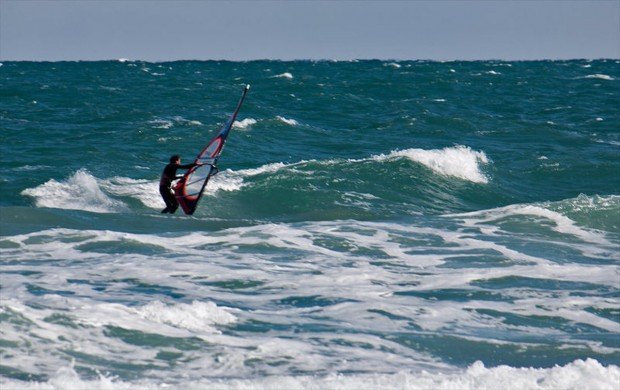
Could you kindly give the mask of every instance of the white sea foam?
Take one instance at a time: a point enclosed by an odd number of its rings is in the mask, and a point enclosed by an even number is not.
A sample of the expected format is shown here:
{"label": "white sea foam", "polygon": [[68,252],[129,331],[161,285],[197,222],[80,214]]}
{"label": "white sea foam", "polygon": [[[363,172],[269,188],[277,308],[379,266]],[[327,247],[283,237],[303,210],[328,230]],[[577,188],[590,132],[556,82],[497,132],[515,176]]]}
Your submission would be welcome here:
{"label": "white sea foam", "polygon": [[45,183],[34,188],[26,189],[20,194],[34,198],[37,207],[44,207],[83,210],[101,213],[116,212],[125,210],[126,206],[123,202],[111,198],[103,192],[97,179],[84,169],[80,169],[67,179],[63,181],[59,181],[52,179]]}
{"label": "white sea foam", "polygon": [[174,123],[170,120],[160,119],[155,119],[148,122],[151,124],[153,128],[164,129],[168,129],[172,127]]}
{"label": "white sea foam", "polygon": [[115,177],[110,179],[101,181],[101,186],[110,193],[116,196],[124,196],[136,198],[146,206],[153,208],[162,208],[164,205],[158,190],[158,181],[142,179],[134,179],[123,177]]}
{"label": "white sea foam", "polygon": [[602,74],[591,74],[593,75],[588,75],[583,77],[589,79],[591,78],[605,80],[612,81],[616,79],[608,75]]}
{"label": "white sea foam", "polygon": [[172,117],[172,119],[175,123],[183,125],[198,126],[202,125],[203,124],[199,121],[195,120],[187,119],[181,116],[176,116]]}
{"label": "white sea foam", "polygon": [[475,390],[479,389],[534,390],[579,389],[617,390],[620,379],[620,368],[616,365],[604,366],[594,359],[574,361],[563,366],[556,366],[549,368],[517,368],[504,365],[488,368],[479,360],[463,370],[443,372],[413,371],[402,371],[391,374],[380,373],[370,374],[340,374],[336,373],[320,376],[296,376],[262,375],[254,379],[221,378],[207,378],[196,380],[186,380],[175,378],[159,381],[146,379],[134,382],[126,381],[100,373],[98,379],[82,379],[72,366],[60,368],[47,382],[24,381],[2,378],[0,384],[7,389],[18,388],[28,390],[67,389],[91,389],[98,390],[170,388],[200,389],[211,388],[220,388],[246,390],[261,389],[289,389],[294,390],[317,389],[390,389],[399,390],[442,389]]}
{"label": "white sea foam", "polygon": [[280,74],[270,77],[273,78],[280,78],[293,79],[293,75],[291,73],[287,72]]}
{"label": "white sea foam", "polygon": [[25,165],[20,167],[11,169],[14,171],[35,171],[44,169],[51,168],[50,166],[42,165]]}
{"label": "white sea foam", "polygon": [[386,63],[382,65],[386,67],[391,67],[395,69],[398,69],[402,67],[401,65],[395,62],[390,62],[392,63]]}
{"label": "white sea foam", "polygon": [[[552,210],[552,208],[561,209],[563,207],[549,203],[543,203],[531,205],[513,205],[487,210],[477,211],[459,215],[466,217],[470,224],[484,224],[504,219],[513,216],[532,216],[546,222],[545,226],[559,233],[571,235],[585,242],[606,246],[612,246],[603,232],[593,229],[578,226],[577,223],[559,211]],[[573,211],[578,211],[579,207],[605,207],[605,200],[599,201],[593,206],[593,201],[588,197],[582,196],[570,201]],[[612,196],[604,199],[611,199],[612,207],[616,207],[615,200],[619,198]]]}
{"label": "white sea foam", "polygon": [[458,146],[454,147],[448,147],[440,150],[436,149],[432,150],[416,149],[396,150],[387,155],[374,156],[381,161],[388,159],[399,158],[404,157],[422,164],[442,175],[456,177],[461,179],[479,183],[488,183],[488,179],[481,171],[480,166],[488,163],[489,161],[485,153],[481,151],[474,151],[470,148],[465,146]]}
{"label": "white sea foam", "polygon": [[200,121],[196,120],[189,120],[181,116],[175,116],[170,118],[156,118],[148,122],[154,128],[164,129],[168,129],[176,125],[199,126],[204,125]]}
{"label": "white sea foam", "polygon": [[212,177],[208,185],[205,190],[205,194],[210,195],[214,195],[219,191],[237,191],[249,184],[243,179],[267,173],[272,173],[284,168],[291,167],[298,164],[270,163],[255,168],[236,170],[227,169]]}
{"label": "white sea foam", "polygon": [[[616,287],[617,277],[614,264],[555,263],[520,250],[529,241],[506,243],[508,231],[483,215],[446,219],[447,226],[436,227],[390,222],[342,221],[264,224],[209,231],[197,229],[181,234],[141,234],[96,230],[54,229],[5,237],[0,251],[5,271],[33,269],[30,261],[17,265],[22,259],[42,259],[35,275],[16,274],[4,279],[1,307],[18,312],[25,320],[4,322],[3,338],[20,344],[24,334],[35,335],[26,353],[14,353],[2,363],[29,372],[53,374],[64,357],[57,350],[83,351],[104,361],[121,361],[130,355],[135,364],[157,365],[141,383],[147,388],[165,383],[184,388],[248,386],[266,388],[272,379],[275,384],[300,383],[310,388],[357,387],[370,383],[391,388],[402,382],[410,388],[447,384],[484,388],[485,380],[508,380],[523,385],[527,377],[534,377],[536,386],[559,386],[551,369],[483,368],[479,362],[466,371],[441,363],[415,349],[377,335],[413,333],[412,324],[426,332],[436,331],[485,345],[527,349],[529,344],[506,341],[502,333],[539,340],[543,337],[570,340],[569,349],[584,348],[581,357],[593,350],[603,354],[615,353],[616,349],[572,340],[570,331],[552,324],[585,324],[613,333],[618,324],[589,310],[618,310],[614,297],[593,295],[572,296],[572,288],[558,288],[544,279]],[[154,335],[177,338],[174,343],[190,341],[196,337],[209,343],[199,350],[173,350],[184,355],[172,366],[153,358],[160,351],[170,351],[165,346],[135,345],[108,334],[111,327],[143,332],[146,341]],[[593,361],[574,361],[561,374],[581,383],[596,373],[600,381],[613,383],[618,373]],[[550,288],[521,286],[485,290],[504,297],[500,300],[471,297],[481,289],[470,283],[516,278],[546,282]],[[314,296],[332,299],[341,303],[295,307],[277,302]],[[267,324],[264,332],[220,332],[234,324]],[[360,372],[365,374],[294,376],[291,371],[330,373],[333,366],[341,372]],[[551,315],[562,320],[550,320],[550,326],[527,326],[528,318],[543,318]],[[280,163],[241,173],[247,175],[292,167]],[[441,299],[442,290],[463,290],[458,295],[466,300]],[[240,286],[228,288],[221,284],[233,281],[258,282],[260,287]],[[498,260],[467,266],[472,257],[484,259],[490,255]],[[519,325],[503,320],[505,315],[517,315],[525,321]],[[36,285],[49,291],[39,297],[27,291]],[[436,290],[438,299],[415,296]],[[316,323],[330,325],[320,332],[311,330]],[[457,268],[445,267],[448,261],[463,261]],[[358,193],[350,195],[360,200],[373,197]],[[54,290],[67,290],[75,295],[62,296]],[[483,310],[503,314],[491,316],[478,313]],[[166,296],[170,291],[182,295],[182,299]],[[489,334],[484,339],[461,334]],[[461,219],[487,222],[462,224]],[[58,314],[61,321],[48,320]],[[476,232],[491,229],[490,235]],[[21,303],[35,300],[36,306]],[[391,313],[391,319],[377,312]],[[286,261],[273,253],[286,255]],[[66,326],[69,320],[79,326]],[[253,374],[262,371],[261,380]]]}
{"label": "white sea foam", "polygon": [[293,119],[289,119],[281,116],[277,116],[277,119],[282,122],[286,124],[291,126],[295,126],[299,124],[298,123],[297,121]]}
{"label": "white sea foam", "polygon": [[233,323],[237,320],[235,316],[211,302],[203,302],[195,301],[190,304],[183,304],[167,305],[159,301],[154,301],[136,310],[137,312],[143,318],[156,322],[194,331],[199,331],[203,332],[207,331],[214,332],[218,332],[212,326],[216,324],[229,324]]}
{"label": "white sea foam", "polygon": [[240,174],[236,171],[229,170],[225,170],[212,177],[209,182],[209,185],[205,188],[204,193],[206,195],[215,195],[219,191],[237,191],[246,186],[248,184],[244,182],[244,175]]}
{"label": "white sea foam", "polygon": [[233,126],[233,128],[240,129],[246,129],[256,124],[258,120],[251,118],[246,118],[240,121],[234,121]]}
{"label": "white sea foam", "polygon": [[269,163],[256,168],[237,170],[232,170],[228,169],[213,176],[208,186],[206,187],[205,192],[208,195],[213,195],[218,191],[236,191],[246,186],[247,184],[244,180],[245,178],[260,175],[266,173],[273,173],[283,168],[292,166],[296,164],[273,163]]}
{"label": "white sea foam", "polygon": [[297,165],[304,162],[293,164],[286,164],[279,162],[277,163],[272,163],[263,165],[257,168],[246,169],[234,171],[235,174],[246,177],[250,176],[254,176],[266,173],[272,173],[277,171],[283,168],[290,167]]}
{"label": "white sea foam", "polygon": [[572,235],[577,237],[585,241],[599,244],[610,245],[609,241],[605,239],[603,233],[590,230],[586,230],[577,226],[575,222],[569,218],[559,213],[543,207],[528,205],[523,206],[508,206],[505,210],[508,215],[529,215],[537,217],[541,217],[553,222],[552,229],[560,233]]}

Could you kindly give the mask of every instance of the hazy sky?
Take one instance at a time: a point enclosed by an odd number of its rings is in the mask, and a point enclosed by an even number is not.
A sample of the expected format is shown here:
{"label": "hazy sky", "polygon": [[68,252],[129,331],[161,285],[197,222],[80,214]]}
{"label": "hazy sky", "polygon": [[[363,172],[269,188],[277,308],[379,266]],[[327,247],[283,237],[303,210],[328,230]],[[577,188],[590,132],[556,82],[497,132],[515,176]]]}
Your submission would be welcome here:
{"label": "hazy sky", "polygon": [[260,59],[431,59],[442,60],[465,59],[528,59],[620,58],[620,0],[566,1],[268,1],[118,1],[0,0],[0,60],[87,60],[124,58],[160,61],[180,59],[222,59],[237,60]]}

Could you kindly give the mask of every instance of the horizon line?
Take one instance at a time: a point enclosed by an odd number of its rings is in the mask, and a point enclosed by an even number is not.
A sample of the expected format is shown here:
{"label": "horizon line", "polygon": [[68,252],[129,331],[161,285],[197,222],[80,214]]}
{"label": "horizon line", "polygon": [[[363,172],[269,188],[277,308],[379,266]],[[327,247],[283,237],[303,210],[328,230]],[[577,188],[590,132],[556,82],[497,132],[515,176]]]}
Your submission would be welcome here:
{"label": "horizon line", "polygon": [[537,62],[550,61],[554,62],[569,61],[620,61],[620,57],[615,58],[611,57],[603,57],[591,58],[585,57],[563,58],[534,58],[516,59],[494,58],[493,57],[477,59],[440,59],[420,58],[416,59],[390,58],[363,58],[341,59],[317,58],[297,58],[293,59],[267,58],[245,59],[170,59],[161,60],[132,59],[121,57],[119,58],[95,59],[6,59],[0,58],[0,63],[17,62],[53,63],[68,62],[118,62],[122,63],[129,62],[161,63],[178,62],[236,62],[240,63],[247,62],[349,62],[376,61],[387,62],[391,61],[396,62],[438,62],[442,63],[455,62]]}

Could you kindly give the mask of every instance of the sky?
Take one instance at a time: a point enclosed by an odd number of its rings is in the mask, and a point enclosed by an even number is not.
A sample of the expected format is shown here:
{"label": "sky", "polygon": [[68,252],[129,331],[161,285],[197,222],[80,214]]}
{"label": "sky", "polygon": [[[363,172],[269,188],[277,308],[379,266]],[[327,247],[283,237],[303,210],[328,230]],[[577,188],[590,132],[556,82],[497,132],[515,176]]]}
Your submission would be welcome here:
{"label": "sky", "polygon": [[501,59],[505,60],[599,58],[620,58],[620,0],[562,1],[557,0],[445,1],[233,1],[73,0],[0,0],[0,60],[35,60],[39,61],[127,59],[153,61],[182,60],[324,59],[465,60]]}

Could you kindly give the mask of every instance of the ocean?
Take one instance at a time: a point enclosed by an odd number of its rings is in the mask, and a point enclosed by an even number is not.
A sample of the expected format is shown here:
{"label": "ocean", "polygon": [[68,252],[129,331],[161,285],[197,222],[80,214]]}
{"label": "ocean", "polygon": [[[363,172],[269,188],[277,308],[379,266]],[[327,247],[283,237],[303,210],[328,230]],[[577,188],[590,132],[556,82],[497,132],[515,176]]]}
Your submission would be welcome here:
{"label": "ocean", "polygon": [[[536,389],[618,389],[620,372],[620,61],[613,60],[436,62],[430,61],[187,61],[152,63],[126,60],[91,62],[3,62],[0,66],[0,150],[4,167],[0,176],[0,385],[4,389]],[[218,164],[220,172],[210,182],[194,216],[161,214],[164,204],[158,192],[159,175],[173,153],[189,164],[228,118],[247,82],[251,87]]]}

